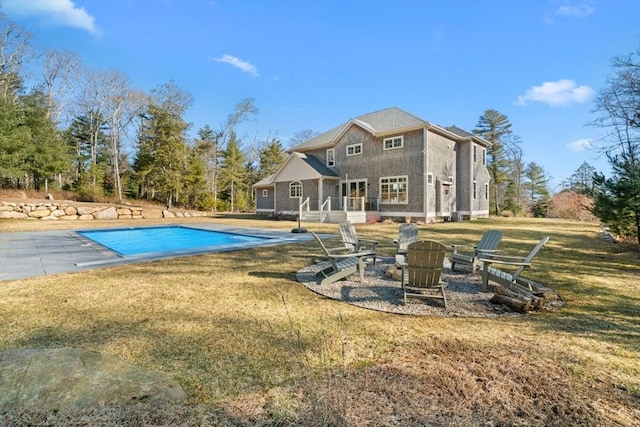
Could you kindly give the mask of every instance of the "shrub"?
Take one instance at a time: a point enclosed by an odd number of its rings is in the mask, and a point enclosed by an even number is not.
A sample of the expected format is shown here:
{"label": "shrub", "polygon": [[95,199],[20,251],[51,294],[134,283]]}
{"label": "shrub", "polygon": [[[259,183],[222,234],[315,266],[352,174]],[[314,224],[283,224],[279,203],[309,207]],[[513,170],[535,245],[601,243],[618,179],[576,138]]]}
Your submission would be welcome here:
{"label": "shrub", "polygon": [[596,216],[592,214],[590,210],[593,205],[593,199],[585,194],[580,194],[570,190],[566,190],[552,196],[548,203],[548,216],[552,217],[556,217],[573,220],[594,222],[599,220]]}

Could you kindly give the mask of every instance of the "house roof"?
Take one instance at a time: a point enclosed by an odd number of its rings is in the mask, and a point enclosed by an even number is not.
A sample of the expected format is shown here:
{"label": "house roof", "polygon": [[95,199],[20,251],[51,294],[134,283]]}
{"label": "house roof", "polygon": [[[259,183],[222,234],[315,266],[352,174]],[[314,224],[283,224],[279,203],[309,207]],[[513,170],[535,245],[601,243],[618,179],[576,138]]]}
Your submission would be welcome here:
{"label": "house roof", "polygon": [[256,188],[272,186],[275,182],[288,181],[292,179],[292,173],[299,179],[333,178],[339,179],[339,175],[334,171],[329,168],[321,161],[314,157],[303,153],[293,152],[288,157],[277,172],[255,183],[252,187]]}
{"label": "house roof", "polygon": [[271,174],[266,177],[252,185],[252,187],[261,187],[272,186],[274,182],[273,178],[275,174]]}
{"label": "house roof", "polygon": [[301,157],[307,164],[321,175],[325,177],[340,177],[337,173],[328,167],[322,162],[315,157],[302,154],[298,153],[294,153],[301,156]]}
{"label": "house roof", "polygon": [[452,126],[447,127],[447,130],[452,131],[450,132],[454,133],[459,136],[467,138],[467,137],[471,137],[475,136],[475,135],[464,130],[454,125]]}
{"label": "house roof", "polygon": [[464,139],[470,139],[485,145],[488,146],[492,145],[490,142],[475,134],[466,131],[454,125],[446,128],[450,132],[455,134]]}
{"label": "house roof", "polygon": [[332,129],[293,147],[288,150],[290,153],[295,151],[302,152],[333,146],[350,127],[356,125],[376,136],[382,136],[428,127],[431,129],[456,137],[468,138],[471,137],[481,140],[480,138],[454,126],[452,128],[465,133],[463,135],[448,128],[444,128],[440,126],[430,123],[396,107],[392,107],[363,115],[350,120]]}

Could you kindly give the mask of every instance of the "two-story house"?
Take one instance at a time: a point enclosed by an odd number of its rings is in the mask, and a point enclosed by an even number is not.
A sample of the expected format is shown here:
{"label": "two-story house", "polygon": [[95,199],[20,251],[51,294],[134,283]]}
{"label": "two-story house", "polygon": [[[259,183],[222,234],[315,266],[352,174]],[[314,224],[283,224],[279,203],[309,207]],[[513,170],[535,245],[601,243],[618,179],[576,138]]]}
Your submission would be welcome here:
{"label": "two-story house", "polygon": [[389,218],[405,221],[408,217],[415,221],[461,220],[489,216],[489,176],[486,160],[488,141],[454,126],[445,128],[428,122],[398,108],[389,108],[352,119],[288,150],[289,156],[276,173],[255,184],[257,213],[282,218],[298,218],[307,221],[341,222],[347,220],[356,223],[368,222]]}

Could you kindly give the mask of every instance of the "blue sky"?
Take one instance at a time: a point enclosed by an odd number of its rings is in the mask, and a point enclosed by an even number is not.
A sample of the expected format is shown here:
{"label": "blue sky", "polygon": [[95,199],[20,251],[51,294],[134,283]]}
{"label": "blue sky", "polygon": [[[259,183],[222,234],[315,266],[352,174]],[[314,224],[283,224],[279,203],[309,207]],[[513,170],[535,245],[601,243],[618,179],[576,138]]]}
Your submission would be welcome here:
{"label": "blue sky", "polygon": [[286,147],[294,134],[307,128],[321,133],[359,115],[395,106],[435,124],[472,130],[485,110],[494,109],[508,116],[514,133],[521,138],[525,162],[538,162],[552,178],[552,189],[585,161],[606,172],[609,165],[592,150],[584,149],[585,142],[601,138],[603,131],[586,125],[595,119],[593,99],[612,73],[612,59],[640,47],[640,2],[636,0],[397,0],[252,1],[243,0],[0,0],[4,14],[32,33],[35,46],[76,52],[87,67],[125,72],[137,87],[147,91],[171,80],[192,94],[195,101],[185,117],[192,125],[191,136],[206,124],[217,130],[240,100],[253,97],[260,112],[255,121],[243,124],[239,131],[249,142],[277,135]]}

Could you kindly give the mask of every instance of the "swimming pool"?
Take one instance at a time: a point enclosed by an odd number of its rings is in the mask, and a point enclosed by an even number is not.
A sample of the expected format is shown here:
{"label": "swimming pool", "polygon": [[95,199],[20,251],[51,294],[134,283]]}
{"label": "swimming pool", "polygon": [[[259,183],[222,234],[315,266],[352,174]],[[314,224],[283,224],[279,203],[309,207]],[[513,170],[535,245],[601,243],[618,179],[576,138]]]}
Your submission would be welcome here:
{"label": "swimming pool", "polygon": [[207,252],[222,248],[229,249],[259,246],[273,239],[265,237],[217,231],[181,226],[159,226],[157,227],[144,227],[109,229],[89,230],[77,231],[80,235],[124,257],[141,255],[189,252]]}

